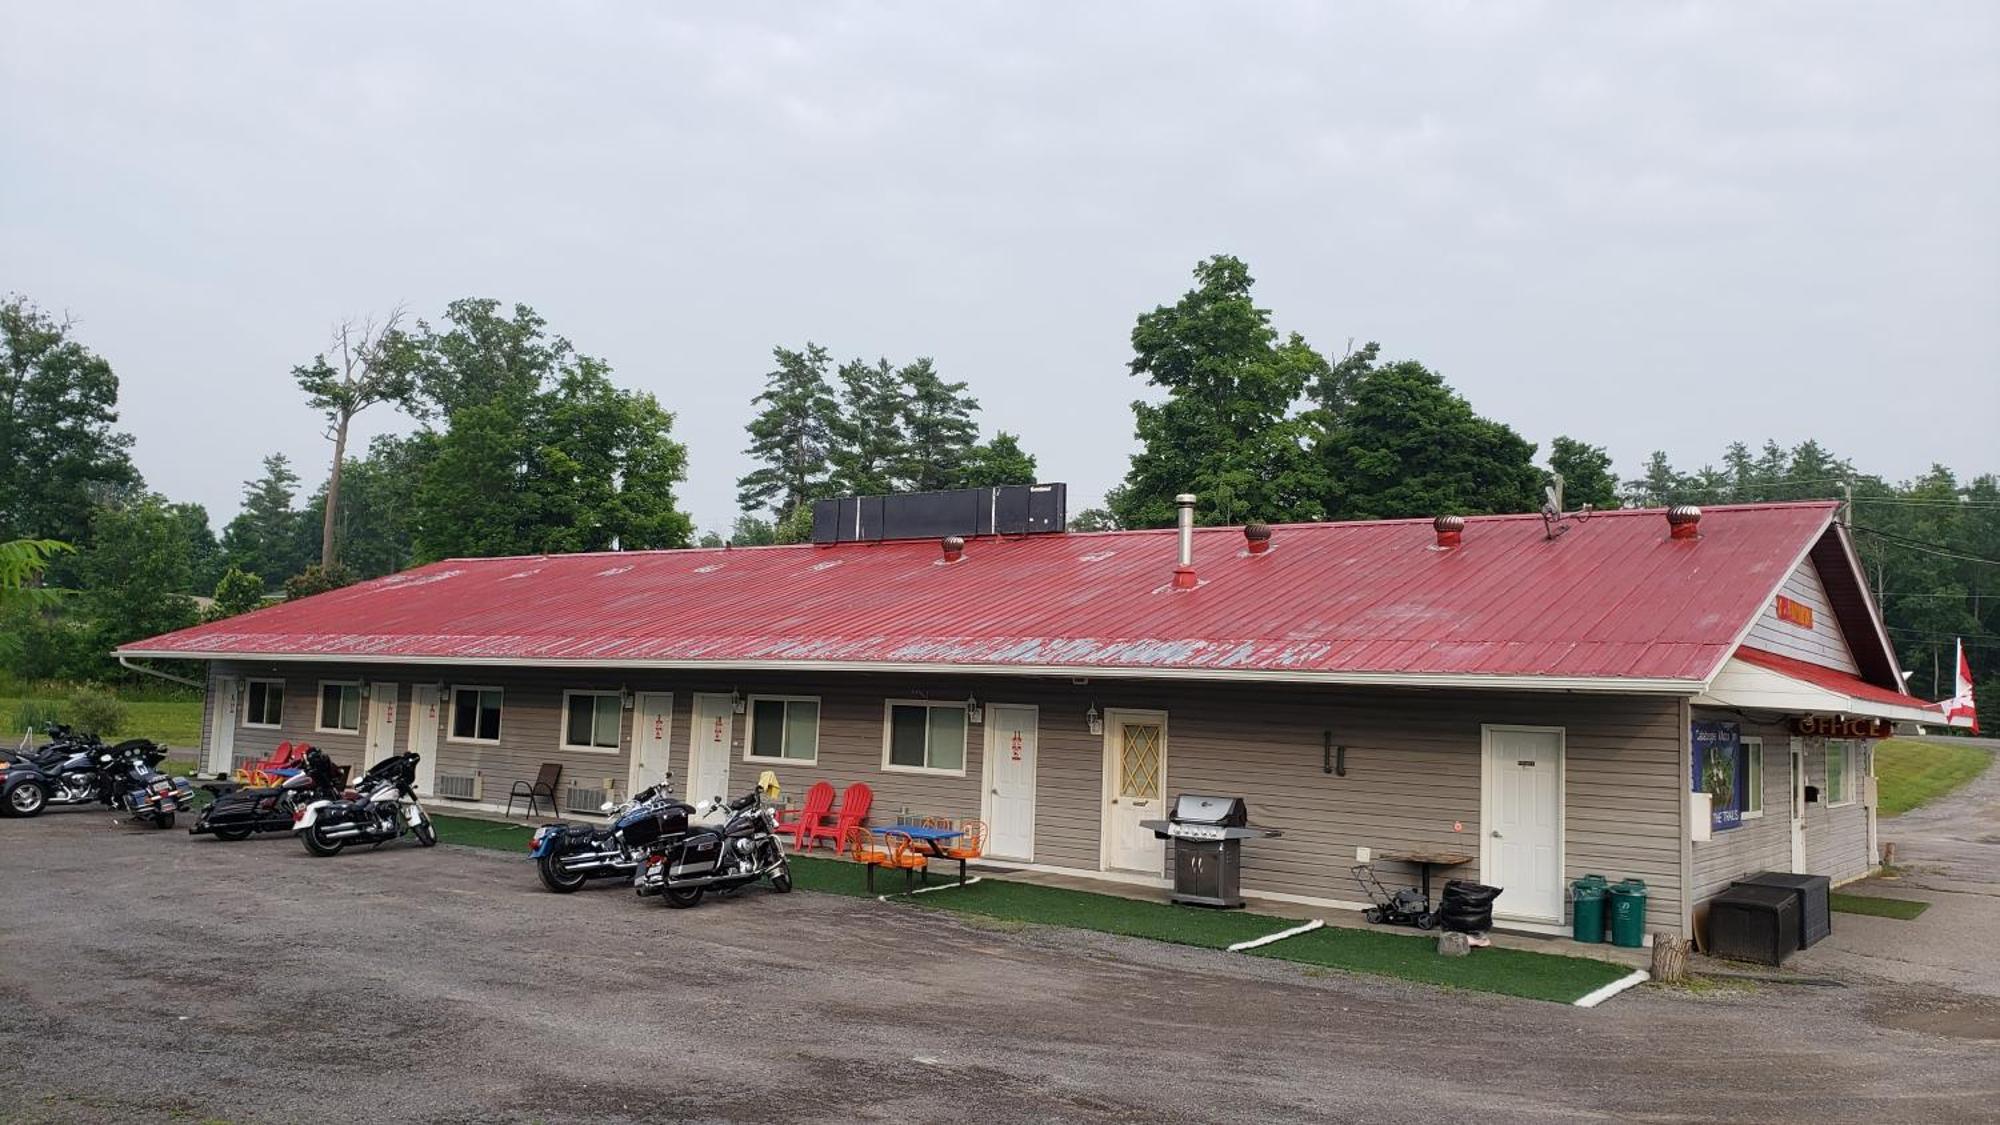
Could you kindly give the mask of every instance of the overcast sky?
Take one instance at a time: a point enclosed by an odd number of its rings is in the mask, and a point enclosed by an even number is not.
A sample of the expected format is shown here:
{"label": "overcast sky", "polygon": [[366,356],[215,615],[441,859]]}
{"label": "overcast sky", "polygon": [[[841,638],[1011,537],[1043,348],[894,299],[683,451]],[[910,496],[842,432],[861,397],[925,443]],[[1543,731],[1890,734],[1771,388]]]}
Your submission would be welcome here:
{"label": "overcast sky", "polygon": [[[431,318],[461,295],[530,303],[560,332],[675,411],[692,459],[684,500],[702,527],[727,528],[749,409],[775,345],[818,341],[839,356],[931,357],[983,399],[985,427],[1015,430],[1081,508],[1122,476],[1131,446],[1129,333],[1136,314],[1179,297],[1198,258],[1224,251],[1246,258],[1279,325],[1338,355],[1350,337],[1431,364],[1484,412],[1543,444],[1560,432],[1609,446],[1627,476],[1657,447],[1688,467],[1717,458],[1728,439],[1818,439],[1872,471],[1903,478],[1941,460],[1966,473],[2000,468],[2000,4],[1134,4],[731,5],[583,4],[85,4],[9,3],[0,18],[0,286],[70,315],[123,379],[123,420],[150,485],[227,521],[263,453],[284,449],[316,481],[331,451],[287,373],[321,349],[334,322],[403,303]],[[408,426],[379,408],[363,429]]]}

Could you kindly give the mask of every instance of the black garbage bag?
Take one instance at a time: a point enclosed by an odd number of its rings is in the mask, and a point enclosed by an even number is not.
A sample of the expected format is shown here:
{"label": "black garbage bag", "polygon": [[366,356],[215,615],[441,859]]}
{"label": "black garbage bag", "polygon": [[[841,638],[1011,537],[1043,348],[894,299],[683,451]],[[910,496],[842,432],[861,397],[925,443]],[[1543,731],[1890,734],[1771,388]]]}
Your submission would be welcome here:
{"label": "black garbage bag", "polygon": [[1469,933],[1482,932],[1492,927],[1492,904],[1501,892],[1502,888],[1452,878],[1444,886],[1439,913],[1439,924],[1444,930]]}

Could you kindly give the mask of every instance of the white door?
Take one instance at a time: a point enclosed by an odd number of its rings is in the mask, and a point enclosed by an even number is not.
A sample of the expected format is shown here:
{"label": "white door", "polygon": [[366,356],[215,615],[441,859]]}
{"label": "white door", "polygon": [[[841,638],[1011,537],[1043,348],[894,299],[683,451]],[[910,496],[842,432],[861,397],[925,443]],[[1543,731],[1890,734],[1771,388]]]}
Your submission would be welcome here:
{"label": "white door", "polygon": [[1166,760],[1166,718],[1162,713],[1112,710],[1105,715],[1106,764],[1104,864],[1106,868],[1161,876],[1165,866],[1165,842],[1138,823],[1146,819],[1165,819],[1163,782]]}
{"label": "white door", "polygon": [[434,795],[435,787],[437,746],[441,721],[440,688],[435,685],[413,685],[407,749],[420,755],[416,772],[416,791],[422,795]]}
{"label": "white door", "polygon": [[1038,711],[1034,706],[988,705],[985,721],[986,737],[984,756],[988,792],[984,818],[988,826],[987,855],[1026,862],[1033,860],[1035,818]]}
{"label": "white door", "polygon": [[639,692],[635,694],[632,742],[632,758],[628,783],[628,794],[635,794],[646,788],[664,783],[671,769],[670,744],[673,704],[672,693]]}
{"label": "white door", "polygon": [[217,677],[212,682],[210,702],[210,738],[207,768],[211,772],[227,774],[233,769],[233,744],[240,706],[239,693],[240,681],[234,677]]}
{"label": "white door", "polygon": [[1496,903],[1496,913],[1519,919],[1561,923],[1564,910],[1563,877],[1563,731],[1559,728],[1486,727],[1486,788],[1483,812],[1482,882],[1505,890]]}
{"label": "white door", "polygon": [[1790,761],[1791,794],[1790,805],[1790,872],[1800,874],[1807,873],[1805,851],[1805,759],[1803,747],[1798,739],[1793,739],[1789,755]]}
{"label": "white door", "polygon": [[693,729],[691,733],[689,777],[684,795],[689,802],[730,793],[729,780],[735,716],[731,696],[716,694],[696,694],[693,699]]}
{"label": "white door", "polygon": [[397,722],[398,685],[393,683],[372,683],[370,687],[367,731],[364,755],[364,768],[372,766],[395,753],[395,742]]}

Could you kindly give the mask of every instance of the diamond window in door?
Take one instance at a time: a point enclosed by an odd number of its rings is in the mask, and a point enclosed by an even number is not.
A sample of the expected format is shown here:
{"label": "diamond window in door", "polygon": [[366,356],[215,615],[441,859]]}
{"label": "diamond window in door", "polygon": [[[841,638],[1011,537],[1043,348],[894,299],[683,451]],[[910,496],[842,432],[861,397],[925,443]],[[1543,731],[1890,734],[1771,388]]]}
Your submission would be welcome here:
{"label": "diamond window in door", "polygon": [[1133,724],[1122,725],[1122,745],[1119,793],[1121,797],[1147,799],[1157,796],[1160,790],[1160,759],[1162,728],[1155,724]]}

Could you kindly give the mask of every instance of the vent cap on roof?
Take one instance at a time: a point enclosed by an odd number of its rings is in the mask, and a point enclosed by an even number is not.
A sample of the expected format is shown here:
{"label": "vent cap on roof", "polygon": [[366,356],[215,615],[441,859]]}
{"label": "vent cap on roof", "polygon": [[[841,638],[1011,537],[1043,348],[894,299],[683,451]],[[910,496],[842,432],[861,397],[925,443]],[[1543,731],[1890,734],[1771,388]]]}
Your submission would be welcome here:
{"label": "vent cap on roof", "polygon": [[1699,524],[1702,517],[1702,510],[1697,506],[1689,504],[1671,506],[1665,515],[1670,528],[1670,537],[1674,539],[1692,539],[1699,538]]}
{"label": "vent cap on roof", "polygon": [[1451,549],[1459,547],[1462,541],[1462,535],[1466,522],[1462,516],[1452,515],[1440,515],[1434,519],[1433,524],[1436,535],[1436,549]]}
{"label": "vent cap on roof", "polygon": [[1256,555],[1266,553],[1270,546],[1273,534],[1270,525],[1261,521],[1254,521],[1246,524],[1243,530],[1246,550],[1249,554]]}

